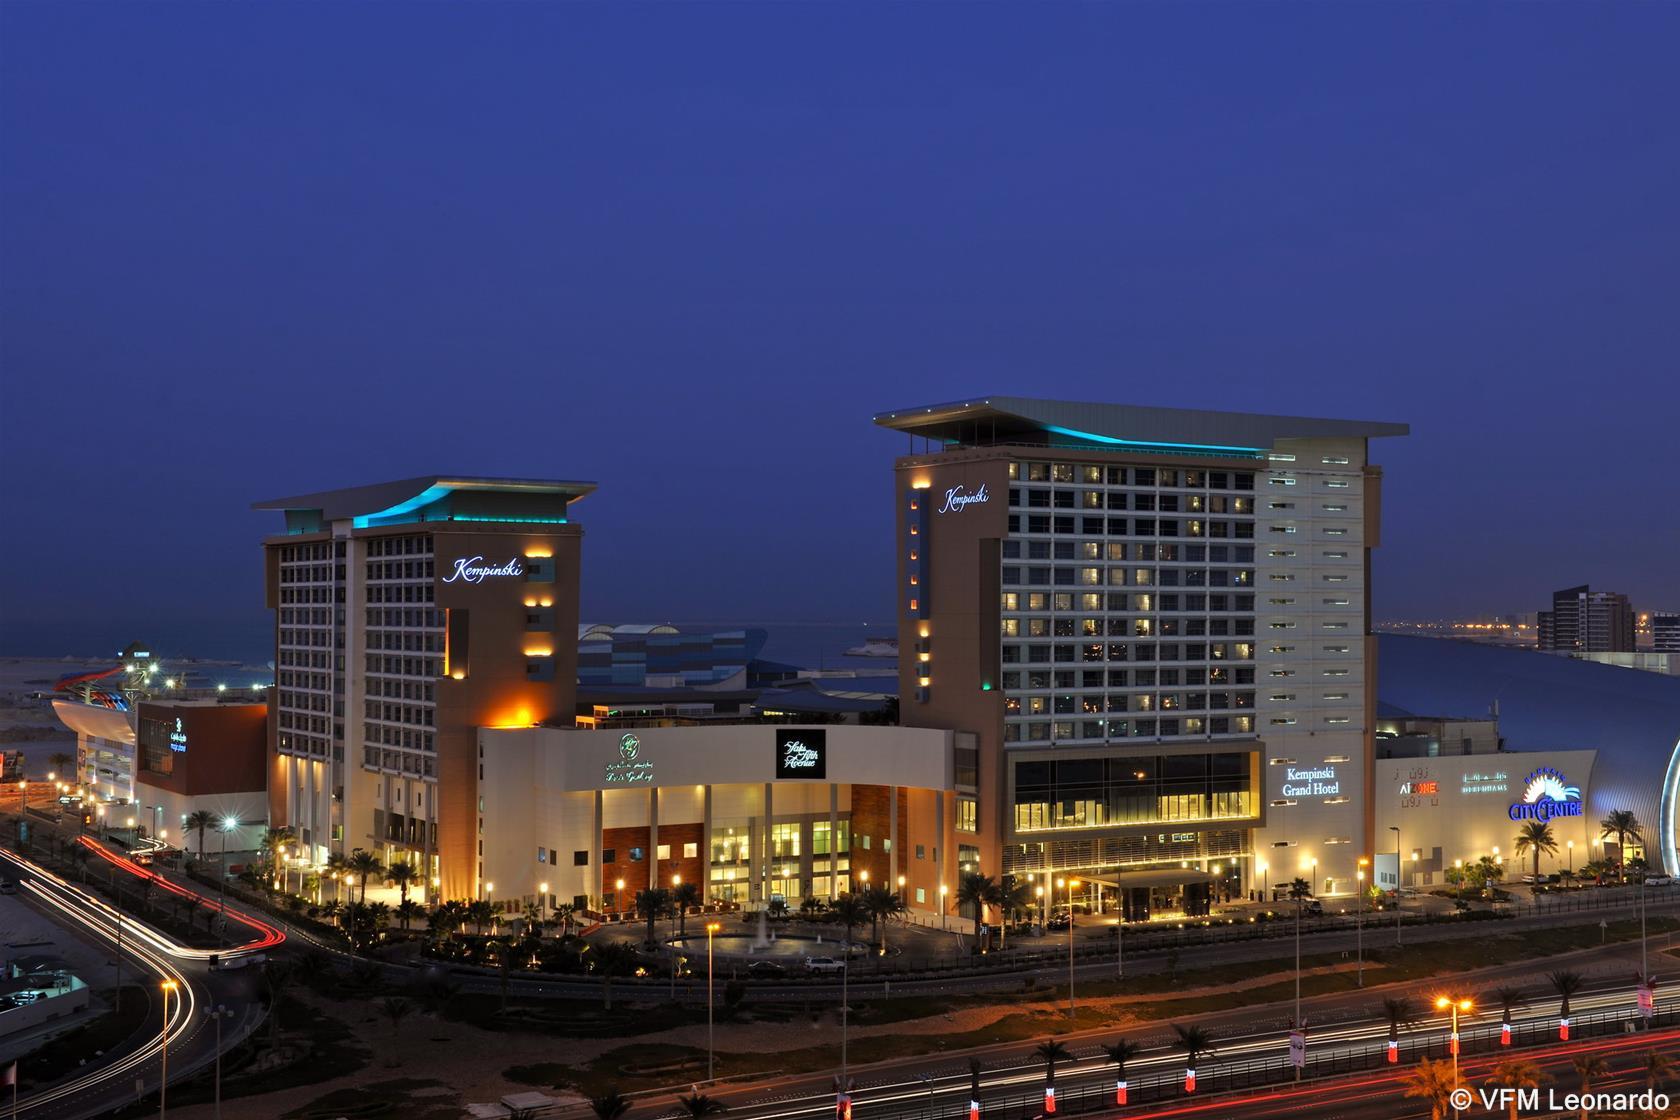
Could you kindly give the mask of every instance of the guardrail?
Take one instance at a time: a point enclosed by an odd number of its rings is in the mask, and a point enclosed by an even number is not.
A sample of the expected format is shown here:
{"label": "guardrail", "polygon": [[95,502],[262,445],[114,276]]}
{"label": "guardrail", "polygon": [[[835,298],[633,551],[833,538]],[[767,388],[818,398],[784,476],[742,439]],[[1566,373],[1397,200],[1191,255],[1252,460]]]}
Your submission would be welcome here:
{"label": "guardrail", "polygon": [[[1206,1055],[1197,1062],[1197,1093],[1184,1094],[1184,1067],[1138,1072],[1135,1068],[1128,1076],[1128,1107],[1170,1101],[1189,1103],[1217,1093],[1264,1089],[1294,1082],[1295,1070],[1289,1059],[1287,1037],[1279,1035],[1277,1057],[1222,1061]],[[1401,1037],[1397,1064],[1389,1064],[1386,1039],[1364,1044],[1335,1044],[1337,1049],[1314,1056],[1309,1032],[1307,1057],[1301,1072],[1302,1080],[1374,1071],[1398,1072],[1424,1058],[1450,1059],[1448,1028],[1444,1025],[1430,1037]],[[1460,1027],[1461,1058],[1558,1042],[1556,1018],[1512,1024],[1512,1046],[1502,1047],[1499,1022]],[[980,1120],[1029,1120],[1044,1114],[1043,1084],[1001,1091],[981,1091]],[[873,1106],[866,1095],[854,1098],[853,1115],[871,1120],[939,1120],[969,1117],[965,1093],[959,1106],[924,1100],[919,1107],[899,1103]],[[1058,1084],[1056,1095],[1057,1113],[1094,1111],[1116,1108],[1113,1076],[1088,1084]],[[1571,1041],[1621,1033],[1640,1022],[1636,1009],[1577,1013],[1571,1016]],[[1659,1002],[1649,1026],[1653,1029],[1680,1024],[1680,1000]],[[1087,1068],[1101,1058],[1060,1066],[1064,1076]]]}

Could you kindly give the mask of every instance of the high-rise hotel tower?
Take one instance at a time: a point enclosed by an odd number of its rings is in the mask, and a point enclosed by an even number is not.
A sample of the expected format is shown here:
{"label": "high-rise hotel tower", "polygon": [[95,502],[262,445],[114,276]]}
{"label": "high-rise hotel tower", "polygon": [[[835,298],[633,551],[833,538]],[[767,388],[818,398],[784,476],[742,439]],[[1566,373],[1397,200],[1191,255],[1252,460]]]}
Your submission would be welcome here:
{"label": "high-rise hotel tower", "polygon": [[267,602],[277,612],[274,768],[269,777],[271,821],[294,827],[311,865],[362,847],[388,863],[402,857],[421,868],[424,897],[471,898],[482,895],[482,837],[478,835],[478,727],[571,726],[575,712],[579,571],[582,530],[570,520],[570,504],[594,490],[593,483],[432,476],[263,502],[254,508],[285,513],[285,533],[265,539]]}
{"label": "high-rise hotel tower", "polygon": [[1211,895],[1232,897],[1305,878],[1323,895],[1353,891],[1359,857],[1370,855],[1375,654],[1369,619],[1369,554],[1378,541],[1380,471],[1367,459],[1368,440],[1408,432],[1394,424],[992,397],[881,414],[875,422],[908,434],[910,452],[897,460],[895,489],[903,724],[976,731],[975,757],[957,759],[953,825],[961,870],[1079,879],[1084,893],[1124,890],[1128,909],[1199,908]]}

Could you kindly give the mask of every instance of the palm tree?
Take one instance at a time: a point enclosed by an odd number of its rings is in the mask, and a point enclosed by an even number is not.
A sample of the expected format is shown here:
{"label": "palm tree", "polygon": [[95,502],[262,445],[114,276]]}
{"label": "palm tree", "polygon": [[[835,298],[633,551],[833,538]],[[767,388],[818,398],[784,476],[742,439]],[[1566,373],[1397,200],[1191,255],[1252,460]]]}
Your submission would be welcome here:
{"label": "palm tree", "polygon": [[355,848],[346,862],[346,869],[359,878],[359,902],[365,902],[366,881],[369,877],[382,874],[385,868],[375,855],[360,848]]}
{"label": "palm tree", "polygon": [[843,894],[831,907],[832,915],[843,925],[845,932],[845,939],[842,949],[842,960],[849,960],[849,956],[853,930],[869,917],[869,911],[861,899],[851,894]]}
{"label": "palm tree", "polygon": [[1391,1064],[1398,1061],[1398,1044],[1399,1034],[1402,1028],[1415,1022],[1420,1018],[1421,1012],[1417,1003],[1408,997],[1383,997],[1382,1007],[1389,1024],[1388,1048],[1389,1060]]}
{"label": "palm tree", "polygon": [[1561,969],[1548,973],[1548,979],[1560,997],[1560,1016],[1559,1037],[1561,1041],[1568,1041],[1570,1010],[1570,998],[1579,992],[1584,984],[1584,979],[1579,973]]}
{"label": "palm tree", "polygon": [[1533,862],[1533,878],[1536,888],[1540,883],[1540,861],[1542,853],[1555,858],[1558,850],[1558,845],[1549,823],[1540,821],[1529,821],[1524,824],[1516,838],[1515,851],[1519,857],[1525,854],[1531,854]]}
{"label": "palm tree", "polygon": [[655,945],[655,921],[667,911],[670,904],[670,897],[668,892],[662,888],[648,888],[638,892],[636,896],[637,909],[641,912],[647,923],[647,930],[645,944],[650,947]]}
{"label": "palm tree", "polygon": [[1446,1060],[1434,1061],[1425,1056],[1419,1064],[1403,1076],[1402,1080],[1406,1087],[1403,1095],[1408,1098],[1422,1099],[1429,1105],[1432,1120],[1441,1120],[1449,1106],[1451,1095],[1457,1087],[1454,1068]]}
{"label": "palm tree", "polygon": [[325,865],[329,878],[334,884],[335,897],[342,892],[343,875],[348,871],[348,862],[343,854],[335,852],[328,855]]}
{"label": "palm tree", "polygon": [[1504,873],[1503,865],[1491,855],[1483,855],[1477,863],[1475,871],[1483,891],[1491,896],[1493,884],[1503,879]]}
{"label": "palm tree", "polygon": [[1050,1039],[1038,1045],[1034,1051],[1035,1056],[1045,1064],[1045,1110],[1046,1114],[1055,1112],[1055,1068],[1058,1061],[1078,1061],[1072,1052],[1059,1040]]}
{"label": "palm tree", "polygon": [[[1589,1052],[1573,1055],[1571,1061],[1580,1083],[1580,1093],[1583,1098],[1587,1097],[1592,1082],[1608,1076],[1611,1072],[1608,1063],[1601,1054]],[[1584,1100],[1580,1110],[1581,1120],[1588,1120],[1588,1109]]]}
{"label": "palm tree", "polygon": [[602,1096],[590,1098],[589,1103],[598,1120],[620,1120],[631,1109],[631,1102],[624,1097],[615,1089]]}
{"label": "palm tree", "polygon": [[463,916],[465,921],[473,925],[477,934],[482,936],[486,925],[494,924],[496,917],[496,910],[492,903],[484,899],[479,899],[465,904]]}
{"label": "palm tree", "polygon": [[1642,1067],[1648,1089],[1655,1091],[1660,1087],[1672,1069],[1672,1064],[1669,1058],[1659,1051],[1653,1050],[1647,1052],[1642,1060]]}
{"label": "palm tree", "polygon": [[[1532,1089],[1551,1079],[1536,1062],[1525,1059],[1512,1059],[1495,1066],[1486,1084],[1512,1090]],[[1509,1120],[1518,1120],[1518,1099],[1514,1091],[1509,1098]]]}
{"label": "palm tree", "polygon": [[400,903],[408,903],[410,886],[421,878],[418,867],[407,859],[397,859],[384,869],[384,881],[389,885],[395,886],[400,890]]}
{"label": "palm tree", "polygon": [[888,921],[906,910],[903,899],[897,891],[884,885],[874,885],[865,889],[863,900],[872,920],[872,941],[878,939],[880,953],[884,956],[886,949],[885,926]]}
{"label": "palm tree", "polygon": [[556,904],[553,908],[553,922],[559,926],[562,938],[568,935],[570,922],[577,909],[571,904],[562,902]]}
{"label": "palm tree", "polygon": [[1126,1073],[1126,1064],[1142,1050],[1141,1044],[1121,1037],[1114,1042],[1103,1046],[1104,1054],[1116,1065],[1116,1105],[1123,1105],[1127,1104],[1128,1088]]}
{"label": "palm tree", "polygon": [[1173,1028],[1177,1036],[1171,1047],[1186,1053],[1186,1092],[1195,1092],[1195,1071],[1198,1057],[1205,1055],[1211,1056],[1214,1052],[1211,1035],[1205,1028],[1196,1025],[1185,1027],[1175,1024]]}
{"label": "palm tree", "polygon": [[1018,921],[1022,913],[1029,904],[1032,897],[1031,887],[1013,875],[1004,875],[999,882],[996,902],[1000,910],[1002,918],[1000,925],[1000,944],[1006,944],[1008,924],[1012,921]]}
{"label": "palm tree", "polygon": [[986,907],[1000,902],[1001,892],[996,882],[990,877],[977,872],[965,872],[960,876],[956,896],[958,907],[973,906],[975,952],[978,951],[981,939],[981,929],[985,916]]}
{"label": "palm tree", "polygon": [[412,899],[405,899],[395,908],[394,913],[400,921],[405,932],[410,929],[411,922],[425,914],[424,907]]}
{"label": "palm tree", "polygon": [[205,857],[204,850],[206,831],[214,826],[215,818],[209,810],[197,810],[188,815],[184,823],[184,830],[189,833],[196,832],[198,838],[199,860],[203,861]]}
{"label": "palm tree", "polygon": [[679,938],[686,936],[686,916],[690,908],[698,906],[701,900],[701,894],[698,884],[685,881],[675,886],[671,893],[671,902],[676,910],[679,928],[678,933]]}
{"label": "palm tree", "polygon": [[1494,999],[1501,1006],[1502,1044],[1509,1045],[1512,1013],[1527,1006],[1527,1001],[1521,988],[1507,986],[1496,989],[1492,994]]}
{"label": "palm tree", "polygon": [[1618,846],[1618,862],[1623,868],[1621,879],[1625,883],[1626,844],[1629,837],[1643,843],[1641,824],[1632,810],[1613,810],[1600,821],[1601,838],[1614,835]]}
{"label": "palm tree", "polygon": [[696,1120],[726,1111],[725,1106],[719,1101],[695,1090],[690,1095],[678,1098],[679,1105],[688,1116]]}
{"label": "palm tree", "polygon": [[401,1022],[411,1014],[414,1009],[412,1003],[406,999],[399,997],[389,997],[382,1001],[380,1007],[381,1013],[391,1022],[394,1036],[398,1032]]}

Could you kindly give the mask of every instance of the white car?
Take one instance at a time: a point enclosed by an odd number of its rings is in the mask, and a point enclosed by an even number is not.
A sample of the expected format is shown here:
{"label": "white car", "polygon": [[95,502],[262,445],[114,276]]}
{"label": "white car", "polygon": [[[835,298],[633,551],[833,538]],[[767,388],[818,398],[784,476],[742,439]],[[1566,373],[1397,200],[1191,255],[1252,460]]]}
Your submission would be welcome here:
{"label": "white car", "polygon": [[807,970],[813,973],[824,973],[829,974],[838,973],[846,967],[845,962],[831,957],[807,957],[804,962]]}
{"label": "white car", "polygon": [[1668,886],[1673,884],[1675,880],[1672,876],[1664,875],[1654,875],[1646,878],[1644,882],[1646,886],[1650,887],[1659,886]]}

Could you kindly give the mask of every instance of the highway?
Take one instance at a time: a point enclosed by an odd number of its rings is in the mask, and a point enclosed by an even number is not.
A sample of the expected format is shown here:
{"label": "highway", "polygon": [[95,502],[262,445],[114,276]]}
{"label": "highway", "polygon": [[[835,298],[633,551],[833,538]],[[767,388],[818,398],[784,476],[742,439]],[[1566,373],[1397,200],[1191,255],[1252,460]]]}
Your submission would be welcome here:
{"label": "highway", "polygon": [[[231,1047],[257,1027],[263,1017],[260,976],[256,968],[211,973],[207,951],[180,945],[126,916],[121,922],[123,963],[153,992],[153,1013],[136,1041],[115,1055],[107,1054],[98,1067],[19,1097],[18,1116],[47,1120],[79,1120],[104,1113],[159,1089],[166,1046],[170,1082],[177,1082],[215,1060],[215,1030],[206,1013],[219,1003],[235,1013],[222,1029],[223,1047]],[[100,899],[11,850],[0,847],[0,857],[20,883],[20,895],[67,931],[115,954],[118,912]],[[165,982],[175,985],[168,997],[167,1021],[163,1010]]]}

